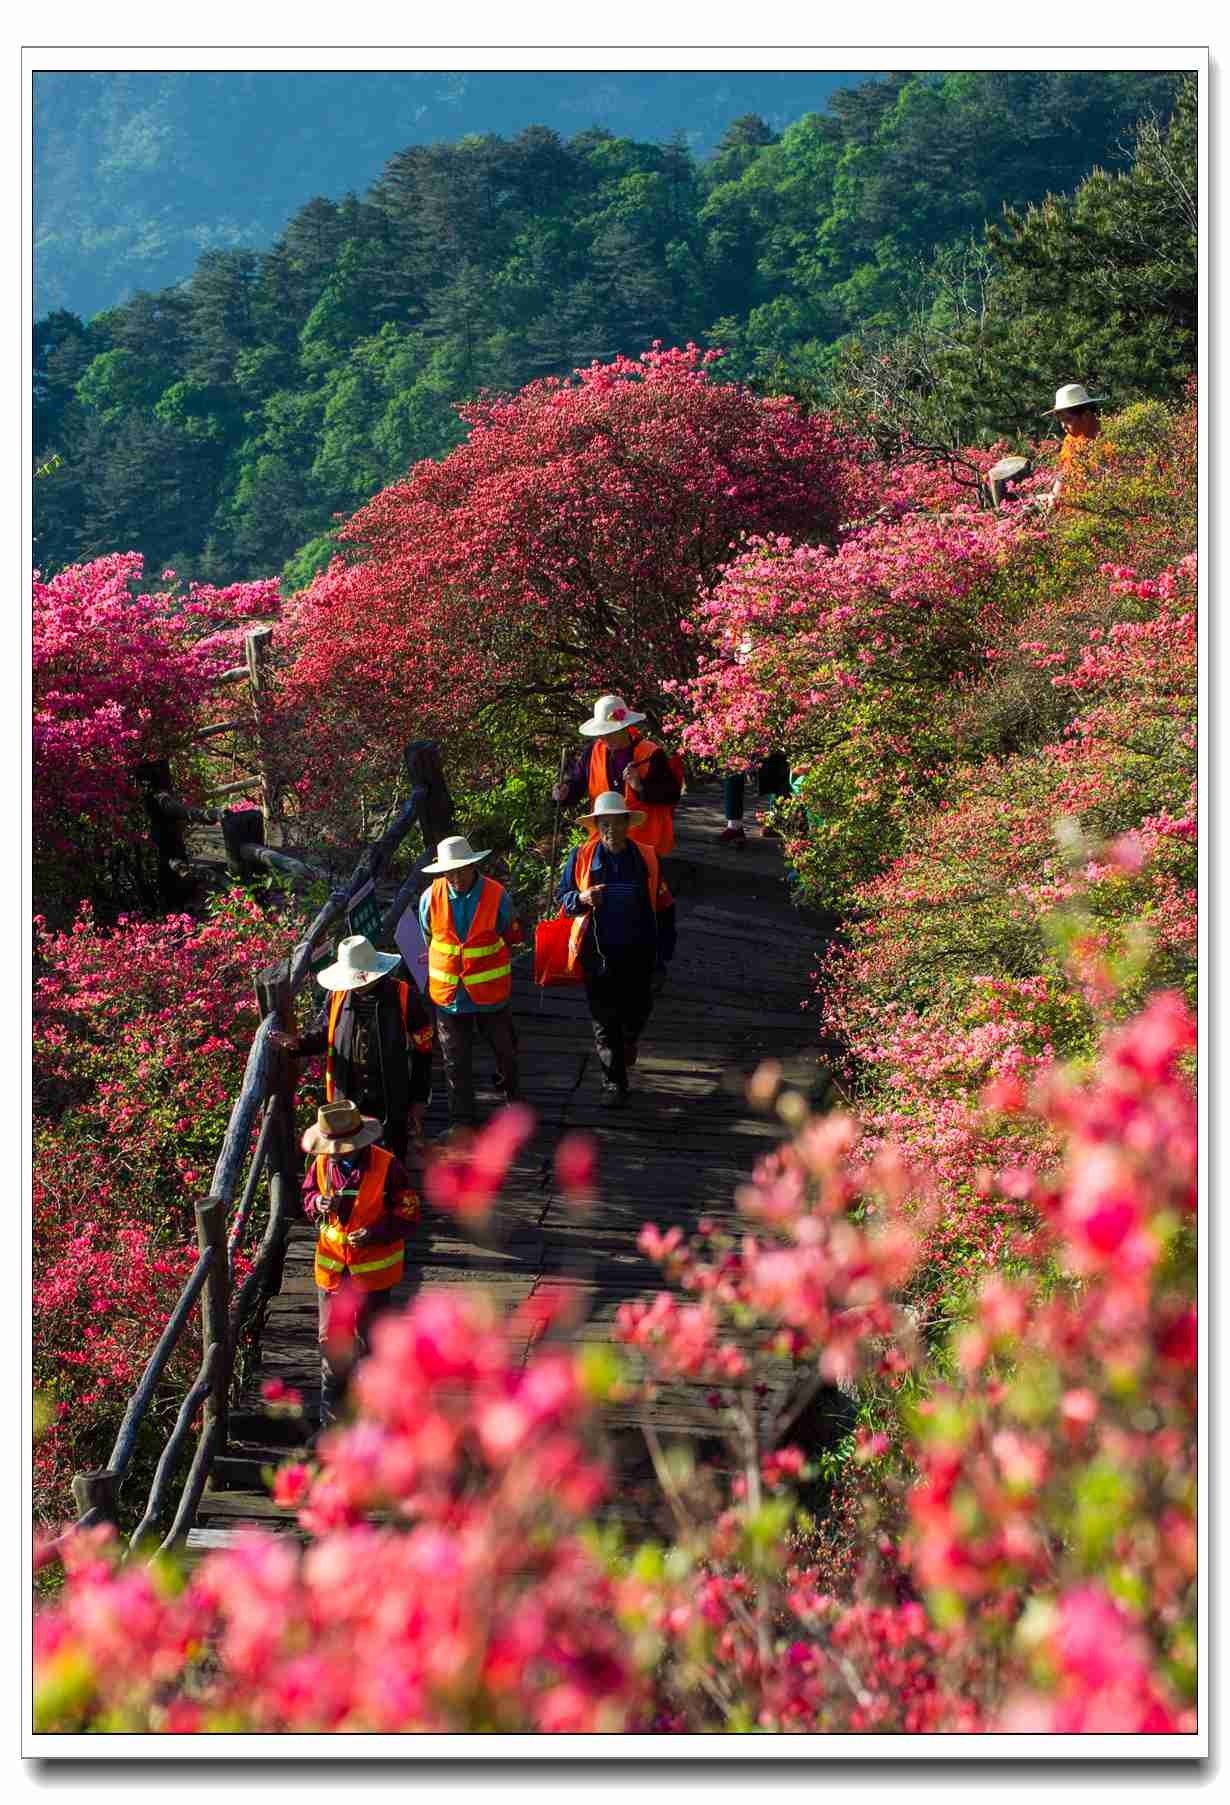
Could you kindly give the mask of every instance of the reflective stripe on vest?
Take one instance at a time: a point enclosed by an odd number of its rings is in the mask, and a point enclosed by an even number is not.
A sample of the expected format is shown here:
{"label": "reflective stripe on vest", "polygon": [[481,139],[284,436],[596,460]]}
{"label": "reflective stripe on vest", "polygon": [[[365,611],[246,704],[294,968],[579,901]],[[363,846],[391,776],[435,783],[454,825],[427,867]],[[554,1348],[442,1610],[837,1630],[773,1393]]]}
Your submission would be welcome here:
{"label": "reflective stripe on vest", "polygon": [[[335,1098],[334,1054],[336,1031],[342,1009],[350,991],[340,990],[332,993],[328,1014],[325,1068],[325,1101],[332,1102]],[[408,1032],[409,985],[406,981],[397,981],[395,987],[398,994],[403,1034]]]}
{"label": "reflective stripe on vest", "polygon": [[[644,813],[645,821],[629,828],[629,838],[639,845],[652,847],[660,857],[674,849],[673,806],[669,804],[654,804],[623,791],[632,807]],[[605,738],[598,738],[594,742],[589,765],[589,789],[591,805],[600,794],[618,788],[608,777],[608,751]],[[643,783],[658,746],[629,727],[628,731],[633,743],[632,761]],[[591,823],[590,838],[596,841],[599,830]]]}
{"label": "reflective stripe on vest", "polygon": [[507,943],[497,929],[498,913],[504,891],[494,879],[480,878],[481,892],[465,942],[459,943],[455,938],[447,880],[441,876],[432,885],[429,909],[430,943],[428,951],[429,993],[433,1002],[447,1007],[455,1000],[459,982],[475,1001],[491,1006],[503,1004],[511,994],[511,960]]}
{"label": "reflective stripe on vest", "polygon": [[356,1199],[347,1230],[332,1217],[320,1223],[315,1254],[315,1281],[322,1290],[336,1290],[342,1273],[347,1273],[362,1290],[388,1289],[399,1280],[404,1269],[404,1241],[351,1245],[349,1235],[376,1222],[384,1214],[387,1177],[393,1157],[386,1149],[374,1146],[369,1151],[367,1163],[356,1191],[330,1192],[328,1180],[328,1157],[320,1155],[316,1162],[317,1189],[326,1200],[354,1194]]}

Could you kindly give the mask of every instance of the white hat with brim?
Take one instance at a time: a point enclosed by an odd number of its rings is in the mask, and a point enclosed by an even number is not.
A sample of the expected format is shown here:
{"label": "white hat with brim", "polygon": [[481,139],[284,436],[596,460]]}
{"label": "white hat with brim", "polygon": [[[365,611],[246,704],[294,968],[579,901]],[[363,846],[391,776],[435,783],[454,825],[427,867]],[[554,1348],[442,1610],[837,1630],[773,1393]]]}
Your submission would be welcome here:
{"label": "white hat with brim", "polygon": [[316,1122],[311,1125],[301,1139],[301,1150],[310,1155],[343,1156],[360,1150],[378,1140],[382,1133],[382,1123],[375,1118],[363,1116],[354,1104],[345,1099],[337,1098],[331,1103],[322,1105],[318,1110]]}
{"label": "white hat with brim", "polygon": [[365,936],[349,936],[339,943],[336,961],[317,974],[317,982],[324,988],[331,991],[345,991],[359,988],[377,981],[392,971],[402,961],[399,953],[378,953]]}
{"label": "white hat with brim", "polygon": [[593,715],[580,726],[579,733],[585,737],[601,737],[622,731],[628,727],[644,722],[646,718],[644,714],[629,709],[621,696],[609,694],[599,698],[595,705]]}
{"label": "white hat with brim", "polygon": [[441,875],[475,864],[488,857],[490,849],[474,851],[465,836],[453,836],[438,843],[436,861],[422,868],[426,875]]}
{"label": "white hat with brim", "polygon": [[1044,412],[1044,417],[1091,405],[1099,405],[1108,399],[1104,396],[1090,395],[1082,384],[1067,384],[1056,391],[1054,407]]}
{"label": "white hat with brim", "polygon": [[622,817],[627,818],[631,826],[641,825],[647,817],[643,811],[629,808],[624,797],[618,792],[601,792],[596,799],[593,811],[578,818],[583,822],[597,826],[604,820]]}

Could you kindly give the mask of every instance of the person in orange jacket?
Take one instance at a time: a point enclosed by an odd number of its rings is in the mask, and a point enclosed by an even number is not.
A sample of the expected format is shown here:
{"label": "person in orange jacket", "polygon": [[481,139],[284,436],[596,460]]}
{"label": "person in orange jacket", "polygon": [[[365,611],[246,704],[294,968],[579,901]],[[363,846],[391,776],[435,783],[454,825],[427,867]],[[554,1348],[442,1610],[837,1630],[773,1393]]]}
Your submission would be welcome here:
{"label": "person in orange jacket", "polygon": [[[369,1352],[372,1322],[393,1300],[393,1290],[404,1273],[406,1239],[420,1219],[420,1197],[402,1163],[380,1144],[381,1122],[366,1116],[347,1098],[337,1097],[319,1108],[316,1121],[300,1142],[309,1159],[303,1186],[304,1208],[318,1229],[313,1272],[318,1292],[318,1335],[321,1363],[320,1427],[325,1428],[335,1419],[350,1372],[359,1356]],[[334,1299],[345,1284],[356,1291],[357,1312],[352,1325],[339,1327]]]}
{"label": "person in orange jacket", "polygon": [[1049,502],[1053,507],[1061,495],[1065,479],[1072,473],[1092,442],[1101,434],[1099,405],[1106,397],[1090,395],[1084,384],[1070,383],[1056,390],[1054,406],[1045,415],[1057,419],[1063,435],[1059,453],[1060,473],[1049,495]]}
{"label": "person in orange jacket", "polygon": [[495,1054],[499,1087],[508,1103],[520,1099],[517,1035],[511,1012],[512,949],[525,944],[525,936],[512,898],[497,880],[479,873],[478,867],[490,852],[474,850],[466,836],[456,835],[439,842],[436,860],[422,869],[435,880],[421,895],[418,920],[428,949],[428,991],[436,1010],[436,1028],[445,1071],[452,1129],[468,1130],[477,1124],[472,1062],[475,1037],[480,1034]]}
{"label": "person in orange jacket", "polygon": [[637,731],[646,716],[629,708],[621,696],[612,693],[598,698],[592,716],[580,726],[581,736],[591,742],[565,772],[564,779],[553,788],[552,799],[568,807],[588,796],[591,808],[602,793],[618,792],[644,817],[630,832],[634,842],[651,846],[660,858],[670,853],[674,843],[673,812],[682,792],[679,777],[664,749]]}
{"label": "person in orange jacket", "polygon": [[591,814],[581,819],[596,835],[570,854],[557,892],[565,913],[573,919],[568,962],[583,975],[602,1077],[601,1105],[605,1108],[623,1108],[628,1100],[629,1068],[637,1063],[638,1045],[676,945],[675,908],[654,849],[631,840],[639,816],[616,791],[598,796]]}
{"label": "person in orange jacket", "polygon": [[301,1059],[325,1054],[325,1102],[346,1096],[383,1123],[385,1145],[403,1162],[409,1161],[413,1144],[421,1145],[431,1086],[432,1018],[425,1000],[398,953],[379,953],[365,936],[350,936],[341,940],[335,961],[318,974],[317,982],[328,997],[316,1021],[301,1034],[277,1033],[274,1044]]}

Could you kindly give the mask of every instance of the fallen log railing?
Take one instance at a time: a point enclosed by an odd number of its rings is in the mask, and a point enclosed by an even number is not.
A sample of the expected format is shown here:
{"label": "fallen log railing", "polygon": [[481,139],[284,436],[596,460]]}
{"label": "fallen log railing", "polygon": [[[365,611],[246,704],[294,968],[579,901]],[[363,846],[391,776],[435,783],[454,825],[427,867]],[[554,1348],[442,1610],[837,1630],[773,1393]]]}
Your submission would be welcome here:
{"label": "fallen log railing", "polygon": [[[199,1255],[125,1409],[106,1467],[75,1475],[76,1529],[118,1520],[120,1490],[165,1369],[199,1308],[202,1359],[159,1457],[142,1513],[129,1542],[130,1552],[153,1542],[167,1514],[181,1460],[200,1414],[196,1446],[168,1527],[157,1546],[164,1551],[181,1542],[191,1524],[215,1459],[226,1451],[229,1409],[239,1353],[259,1325],[269,1298],[280,1288],[284,1254],[300,1186],[292,1060],[274,1036],[293,1027],[293,1001],[307,981],[323,940],[346,916],[355,896],[381,877],[412,826],[421,826],[426,848],[382,918],[381,938],[388,938],[422,883],[421,866],[430,861],[435,842],[452,826],[452,804],[434,744],[415,741],[404,756],[413,791],[381,837],[363,851],[347,884],[333,890],[287,958],[257,976],[256,989],[261,1015],[213,1171],[209,1193],[195,1209]],[[268,1215],[251,1266],[237,1290],[234,1283],[237,1256],[253,1212],[262,1177],[266,1180]],[[272,849],[248,841],[254,864],[266,864]],[[326,875],[322,868],[302,866],[314,879]]]}

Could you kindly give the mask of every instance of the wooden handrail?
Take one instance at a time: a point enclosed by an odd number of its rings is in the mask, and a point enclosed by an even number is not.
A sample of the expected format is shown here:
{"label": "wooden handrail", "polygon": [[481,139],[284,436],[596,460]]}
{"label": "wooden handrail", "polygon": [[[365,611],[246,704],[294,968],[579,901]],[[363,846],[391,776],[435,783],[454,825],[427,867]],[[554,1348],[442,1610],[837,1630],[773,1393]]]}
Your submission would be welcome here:
{"label": "wooden handrail", "polygon": [[130,1461],[142,1420],[164,1369],[181,1336],[193,1306],[205,1284],[214,1256],[213,1248],[206,1248],[200,1254],[158,1342],[148,1361],[137,1389],[131,1397],[108,1461],[108,1469],[119,1482]]}
{"label": "wooden handrail", "polygon": [[227,1239],[227,1253],[228,1273],[233,1278],[236,1255],[268,1156],[270,1144],[275,1126],[272,1104],[266,1103],[265,1116],[252,1158],[240,1203],[232,1219]]}
{"label": "wooden handrail", "polygon": [[[253,1036],[240,1089],[231,1109],[208,1195],[197,1208],[199,1255],[127,1405],[106,1468],[75,1475],[72,1486],[79,1511],[74,1530],[115,1519],[118,1491],[159,1382],[198,1301],[201,1308],[203,1356],[198,1374],[182,1400],[173,1427],[159,1458],[144,1512],[128,1546],[133,1550],[148,1536],[164,1509],[176,1464],[201,1405],[205,1414],[193,1458],[163,1549],[179,1541],[194,1516],[214,1455],[226,1448],[228,1402],[237,1348],[271,1274],[278,1267],[299,1182],[294,1156],[292,1080],[288,1058],[273,1046],[273,1032],[288,1025],[291,1000],[308,979],[314,946],[347,911],[356,893],[381,873],[410,828],[418,821],[428,834],[427,810],[435,793],[429,784],[420,781],[383,834],[363,851],[347,884],[335,890],[283,964],[262,975],[257,985],[262,1014]],[[230,1281],[236,1252],[264,1169],[269,1173],[269,1217],[250,1272],[232,1300]],[[421,857],[382,920],[384,934],[391,933],[421,879],[421,866],[430,861],[430,850]],[[229,1235],[226,1221],[251,1145],[253,1128],[262,1106],[266,1110]],[[163,792],[157,803],[200,816]],[[411,749],[419,760],[436,751],[427,741]],[[266,849],[253,847],[254,862],[274,864]],[[249,674],[244,666],[219,678],[224,682]],[[300,865],[283,854],[278,863]],[[442,783],[437,758],[435,785]]]}
{"label": "wooden handrail", "polygon": [[136,1550],[156,1523],[166,1500],[175,1464],[197,1410],[211,1389],[219,1350],[218,1343],[211,1343],[203,1357],[197,1376],[182,1402],[174,1426],[157,1464],[142,1518],[130,1537],[129,1548]]}

